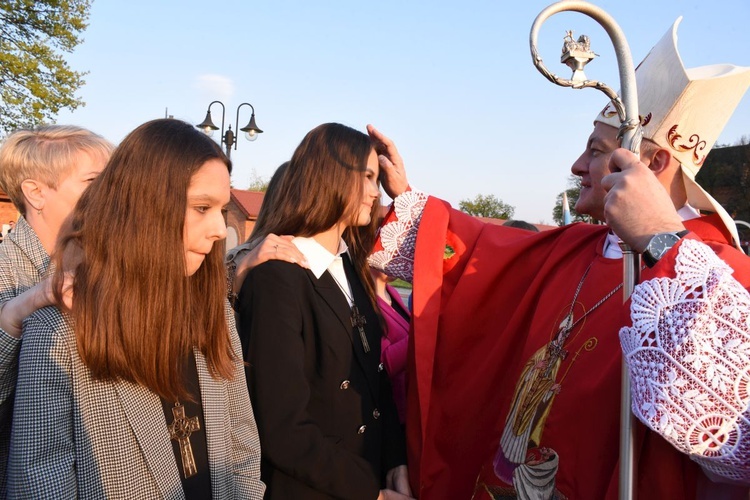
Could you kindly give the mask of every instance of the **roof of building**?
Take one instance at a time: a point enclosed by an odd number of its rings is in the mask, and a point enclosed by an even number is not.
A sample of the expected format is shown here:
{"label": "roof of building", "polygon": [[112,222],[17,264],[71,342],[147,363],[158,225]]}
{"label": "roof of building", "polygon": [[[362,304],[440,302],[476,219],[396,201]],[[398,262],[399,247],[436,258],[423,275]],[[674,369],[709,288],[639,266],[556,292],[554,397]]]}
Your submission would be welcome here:
{"label": "roof of building", "polygon": [[265,193],[260,191],[252,191],[237,189],[231,189],[231,200],[235,202],[248,219],[253,219],[257,218]]}
{"label": "roof of building", "polygon": [[[507,219],[492,218],[486,217],[476,216],[474,217],[485,223],[496,225],[504,225],[507,221]],[[543,224],[531,223],[535,226],[541,231],[556,229],[558,226],[547,225]]]}

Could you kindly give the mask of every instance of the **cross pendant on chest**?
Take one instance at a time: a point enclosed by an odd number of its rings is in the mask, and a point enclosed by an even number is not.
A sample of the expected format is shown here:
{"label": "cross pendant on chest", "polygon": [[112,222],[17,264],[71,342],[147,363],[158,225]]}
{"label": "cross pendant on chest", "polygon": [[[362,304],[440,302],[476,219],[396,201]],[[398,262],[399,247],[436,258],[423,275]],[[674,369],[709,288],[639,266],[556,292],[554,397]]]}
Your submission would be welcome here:
{"label": "cross pendant on chest", "polygon": [[359,332],[360,337],[363,347],[365,353],[369,353],[370,349],[365,332],[364,327],[366,323],[366,317],[360,313],[356,305],[357,304],[353,304],[351,310],[351,317],[350,319],[352,326],[357,328]]}
{"label": "cross pendant on chest", "polygon": [[193,432],[200,430],[200,424],[197,416],[190,417],[186,417],[185,412],[185,407],[178,402],[172,409],[174,419],[172,423],[168,425],[170,435],[170,439],[178,441],[179,446],[184,477],[188,478],[197,474],[197,469],[192,448],[190,441],[190,437]]}

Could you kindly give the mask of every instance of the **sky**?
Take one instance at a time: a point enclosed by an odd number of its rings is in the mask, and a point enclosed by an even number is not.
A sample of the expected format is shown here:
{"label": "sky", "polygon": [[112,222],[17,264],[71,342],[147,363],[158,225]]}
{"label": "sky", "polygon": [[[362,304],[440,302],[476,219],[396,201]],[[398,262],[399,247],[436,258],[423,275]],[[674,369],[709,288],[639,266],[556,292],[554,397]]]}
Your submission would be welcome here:
{"label": "sky", "polygon": [[[141,123],[167,114],[194,124],[202,122],[210,101],[221,100],[226,106],[225,124],[235,129],[238,107],[246,101],[255,108],[257,125],[265,132],[253,143],[240,136],[237,149],[232,151],[234,187],[245,189],[256,179],[268,180],[277,166],[289,158],[306,133],[323,122],[340,122],[363,131],[370,122],[394,140],[403,156],[411,185],[456,205],[462,200],[490,194],[515,207],[515,218],[535,223],[551,223],[556,196],[568,186],[570,167],[584,148],[594,118],[607,101],[605,95],[592,89],[575,90],[552,85],[532,65],[528,41],[531,24],[550,1],[465,0],[449,1],[383,0],[377,3],[354,0],[195,1],[191,0],[93,0],[85,41],[66,57],[74,70],[88,72],[78,93],[87,106],[58,114],[57,123],[82,125],[117,143]],[[724,62],[750,67],[750,0],[602,0],[594,3],[612,15],[625,33],[636,65],[681,14],[678,46],[686,68]],[[554,15],[540,28],[539,51],[549,70],[566,79],[571,72],[558,61],[566,29],[589,36],[598,57],[586,67],[587,77],[620,88],[612,45],[603,29],[584,14],[567,12]],[[750,132],[750,96],[745,96],[717,142],[733,143]],[[239,127],[248,124],[249,106],[240,108]],[[221,105],[211,107],[213,121],[220,126]]]}

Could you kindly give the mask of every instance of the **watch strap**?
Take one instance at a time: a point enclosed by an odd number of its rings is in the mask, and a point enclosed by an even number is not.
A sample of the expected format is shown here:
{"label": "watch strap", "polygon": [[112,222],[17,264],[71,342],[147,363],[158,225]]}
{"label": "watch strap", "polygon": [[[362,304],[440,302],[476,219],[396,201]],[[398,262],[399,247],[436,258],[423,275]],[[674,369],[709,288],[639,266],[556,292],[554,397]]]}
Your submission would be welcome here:
{"label": "watch strap", "polygon": [[[650,245],[651,241],[650,241],[646,249],[642,254],[644,263],[650,268],[654,267],[659,260],[660,257],[658,258],[652,254],[649,250]],[[658,233],[653,236],[652,240],[658,236],[665,234],[671,234],[677,237],[678,241],[688,234],[690,230],[683,230],[678,232]]]}

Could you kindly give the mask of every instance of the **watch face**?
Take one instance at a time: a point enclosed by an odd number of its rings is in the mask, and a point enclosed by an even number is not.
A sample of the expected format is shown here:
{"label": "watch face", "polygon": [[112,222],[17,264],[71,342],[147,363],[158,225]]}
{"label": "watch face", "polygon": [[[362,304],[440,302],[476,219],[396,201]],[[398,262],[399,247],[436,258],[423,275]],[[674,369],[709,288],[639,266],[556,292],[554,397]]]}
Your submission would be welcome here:
{"label": "watch face", "polygon": [[647,251],[657,260],[658,260],[673,246],[679,241],[680,237],[672,233],[662,233],[654,236],[649,243]]}

